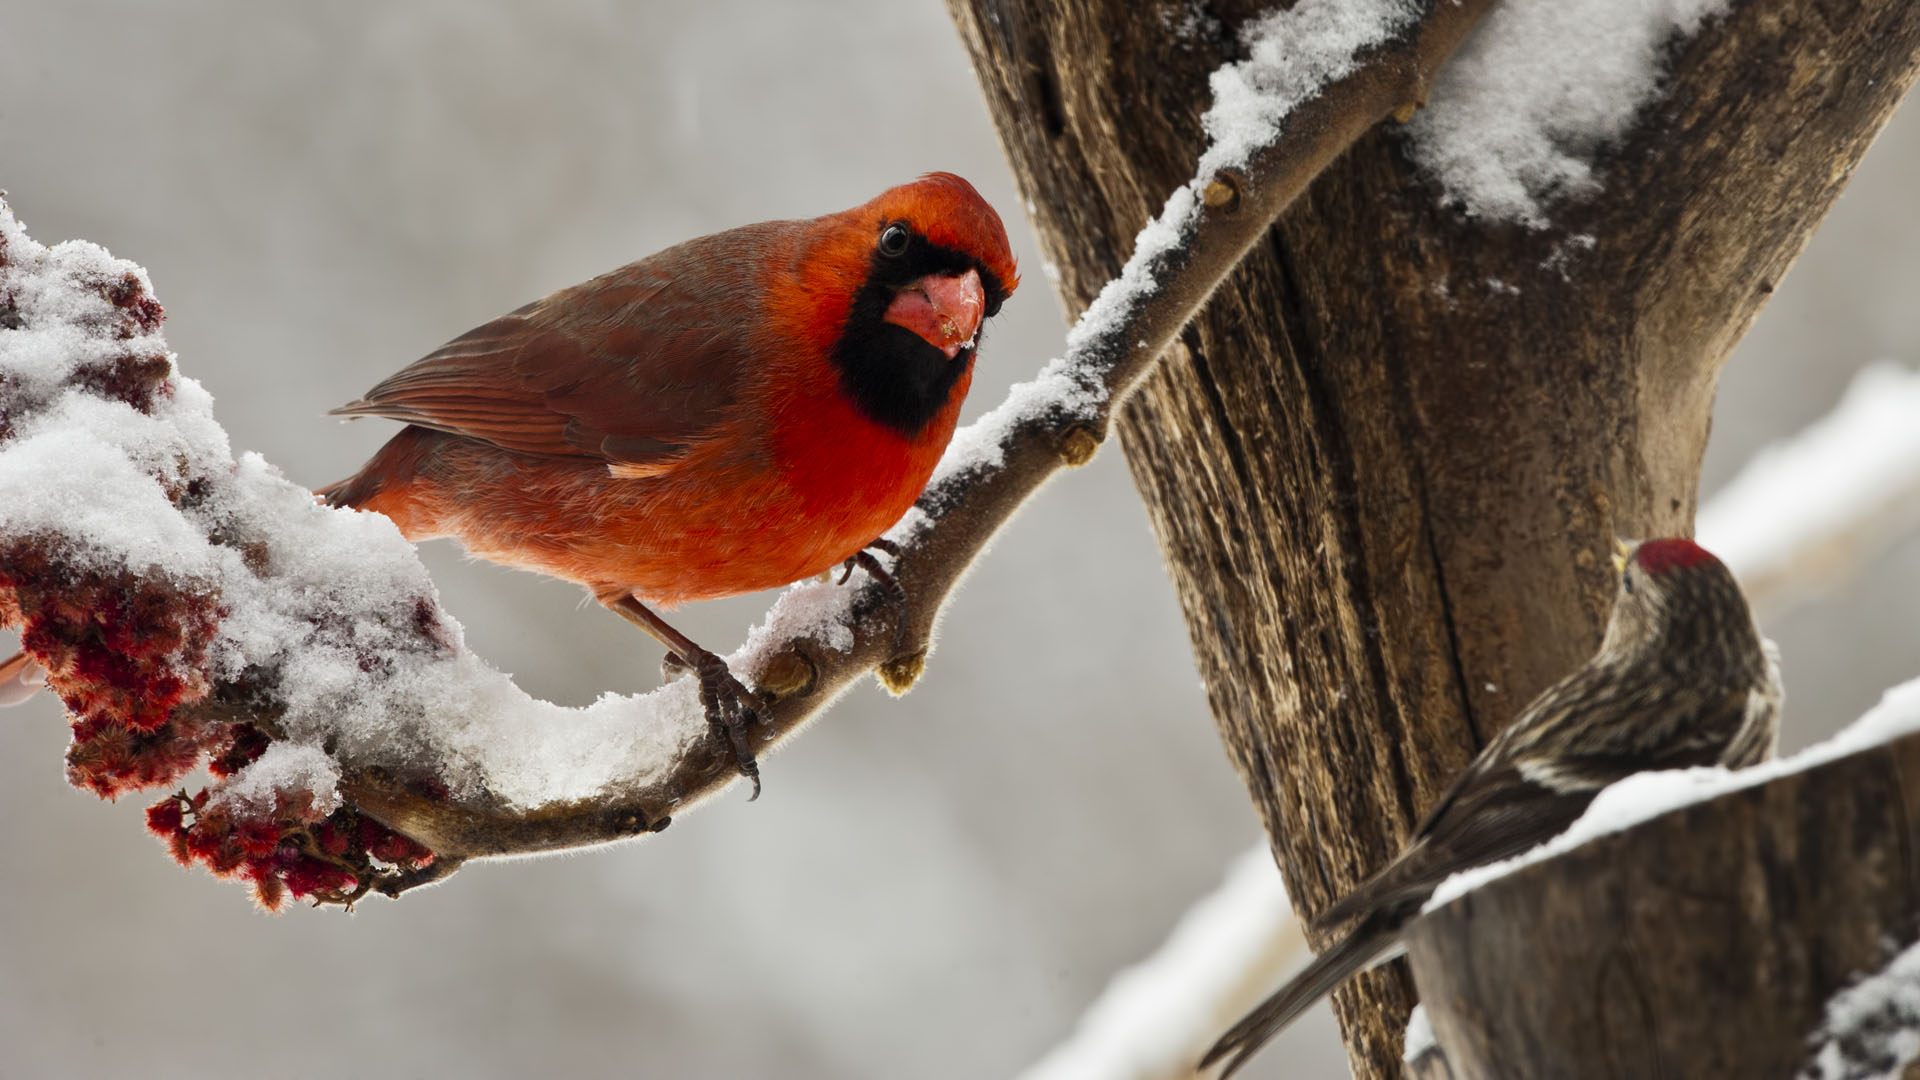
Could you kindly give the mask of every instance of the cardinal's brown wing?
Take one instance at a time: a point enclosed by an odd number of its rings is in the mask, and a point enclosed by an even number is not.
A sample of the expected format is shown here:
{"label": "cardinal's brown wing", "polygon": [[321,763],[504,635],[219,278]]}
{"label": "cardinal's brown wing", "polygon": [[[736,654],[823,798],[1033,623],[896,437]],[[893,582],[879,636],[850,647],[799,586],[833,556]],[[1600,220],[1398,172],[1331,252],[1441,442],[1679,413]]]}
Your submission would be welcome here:
{"label": "cardinal's brown wing", "polygon": [[383,417],[478,439],[515,451],[603,460],[621,474],[644,475],[668,469],[688,446],[713,432],[740,399],[743,377],[753,367],[759,288],[755,278],[779,249],[793,223],[771,222],[693,240],[542,299],[462,335],[374,387],[363,398],[333,411],[335,415]]}

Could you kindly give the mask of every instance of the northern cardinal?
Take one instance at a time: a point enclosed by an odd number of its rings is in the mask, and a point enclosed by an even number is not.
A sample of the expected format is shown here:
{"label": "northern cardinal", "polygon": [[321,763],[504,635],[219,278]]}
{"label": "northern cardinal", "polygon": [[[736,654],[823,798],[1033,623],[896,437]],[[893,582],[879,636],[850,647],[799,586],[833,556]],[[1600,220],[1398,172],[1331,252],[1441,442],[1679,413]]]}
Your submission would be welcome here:
{"label": "northern cardinal", "polygon": [[1356,971],[1396,953],[1401,934],[1442,881],[1455,872],[1522,853],[1570,827],[1604,787],[1637,771],[1719,764],[1740,768],[1764,760],[1773,752],[1782,693],[1777,667],[1734,577],[1719,560],[1689,540],[1671,537],[1618,548],[1619,591],[1602,644],[1590,661],[1541,694],[1488,744],[1441,796],[1399,856],[1313,920],[1317,928],[1355,921],[1341,938],[1221,1037],[1202,1059],[1201,1070],[1226,1058],[1222,1078],[1234,1072],[1297,1015]]}
{"label": "northern cardinal", "polygon": [[540,300],[472,330],[397,373],[334,414],[383,417],[408,423],[355,475],[320,491],[331,505],[384,512],[412,540],[454,536],[476,556],[580,583],[600,602],[647,630],[698,677],[707,716],[759,793],[758,769],[743,735],[757,700],[717,658],[648,609],[784,586],[858,557],[913,504],[950,439],[970,382],[981,321],[997,312],[1018,281],[1002,220],[966,180],[934,172],[849,210],[809,220],[764,222],[694,239]]}

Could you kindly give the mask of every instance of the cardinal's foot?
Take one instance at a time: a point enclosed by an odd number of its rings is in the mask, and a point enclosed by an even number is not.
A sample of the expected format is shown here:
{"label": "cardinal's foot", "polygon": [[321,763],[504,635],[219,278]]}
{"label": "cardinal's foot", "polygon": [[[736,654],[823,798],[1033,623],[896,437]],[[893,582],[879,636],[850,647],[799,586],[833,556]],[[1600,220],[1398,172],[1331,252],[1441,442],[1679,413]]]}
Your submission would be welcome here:
{"label": "cardinal's foot", "polygon": [[865,548],[843,561],[843,572],[838,584],[845,585],[856,567],[860,568],[886,592],[897,613],[895,631],[894,652],[896,656],[905,651],[907,634],[911,614],[907,592],[895,577],[871,554],[871,550],[880,550],[896,560],[900,554],[900,547],[890,540],[879,538],[869,543]]}
{"label": "cardinal's foot", "polygon": [[759,768],[747,736],[748,728],[764,718],[762,700],[734,677],[723,658],[701,647],[672,627],[633,596],[629,588],[615,584],[602,584],[591,587],[595,597],[612,611],[645,630],[670,650],[662,665],[663,672],[669,679],[679,672],[690,671],[697,677],[699,700],[716,739],[731,751],[739,773],[753,782],[753,800],[760,794]]}
{"label": "cardinal's foot", "polygon": [[674,654],[670,657],[696,676],[699,686],[699,698],[714,737],[732,751],[737,771],[753,783],[750,801],[757,799],[761,789],[758,763],[747,736],[750,727],[764,719],[760,711],[762,700],[734,677],[724,660],[711,652],[701,650],[689,658]]}

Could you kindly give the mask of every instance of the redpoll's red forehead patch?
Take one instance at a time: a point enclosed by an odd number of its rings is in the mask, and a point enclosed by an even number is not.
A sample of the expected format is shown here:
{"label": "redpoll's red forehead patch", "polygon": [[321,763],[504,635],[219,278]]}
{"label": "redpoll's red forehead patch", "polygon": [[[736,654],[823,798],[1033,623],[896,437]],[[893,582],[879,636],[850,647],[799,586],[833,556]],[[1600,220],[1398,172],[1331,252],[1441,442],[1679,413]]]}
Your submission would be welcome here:
{"label": "redpoll's red forehead patch", "polygon": [[1675,569],[1683,569],[1713,558],[1711,554],[1690,540],[1679,538],[1649,540],[1643,543],[1635,551],[1634,559],[1647,574],[1657,576]]}

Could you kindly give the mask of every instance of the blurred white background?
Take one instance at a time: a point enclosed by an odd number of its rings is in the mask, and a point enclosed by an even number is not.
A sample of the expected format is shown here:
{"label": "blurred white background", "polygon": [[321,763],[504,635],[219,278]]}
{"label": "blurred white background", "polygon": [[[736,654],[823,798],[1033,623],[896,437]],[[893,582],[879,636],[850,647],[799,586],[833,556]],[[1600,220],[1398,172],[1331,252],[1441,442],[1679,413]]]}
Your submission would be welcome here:
{"label": "blurred white background", "polygon": [[[358,910],[257,915],[240,887],[175,867],[141,828],[139,805],[108,806],[63,784],[64,723],[50,697],[0,719],[0,1076],[580,1075],[977,1078],[1012,1075],[1061,1038],[1114,970],[1151,950],[1177,916],[1260,832],[1207,717],[1176,607],[1118,453],[1051,486],[1006,532],[950,608],[928,678],[903,702],[863,689],[768,765],[761,802],[733,795],[648,842],[563,858],[469,867],[446,886]],[[343,426],[321,415],[447,338],[514,306],[689,236],[760,219],[837,210],[931,168],[966,174],[1003,211],[1026,269],[1026,285],[989,333],[970,410],[977,413],[1058,349],[1063,325],[964,56],[937,0],[848,0],[835,4],[359,0],[322,4],[18,0],[8,6],[0,78],[0,185],[36,240],[91,239],[149,267],[183,371],[208,386],[237,449],[255,449],[310,486],[343,477],[395,429],[378,421]],[[1887,133],[1727,371],[1705,474],[1708,492],[1756,448],[1822,414],[1863,361],[1920,362],[1920,219],[1913,197],[1920,127],[1910,114]],[[655,684],[659,648],[564,585],[471,562],[441,543],[424,553],[472,645],[535,694],[574,704]],[[1768,626],[1787,654],[1789,749],[1819,736],[1920,667],[1919,542],[1911,541],[1840,593]],[[1249,1076],[1342,1077],[1345,1066],[1324,1008],[1248,1069]],[[765,607],[764,596],[689,608],[683,628],[725,652]]]}

